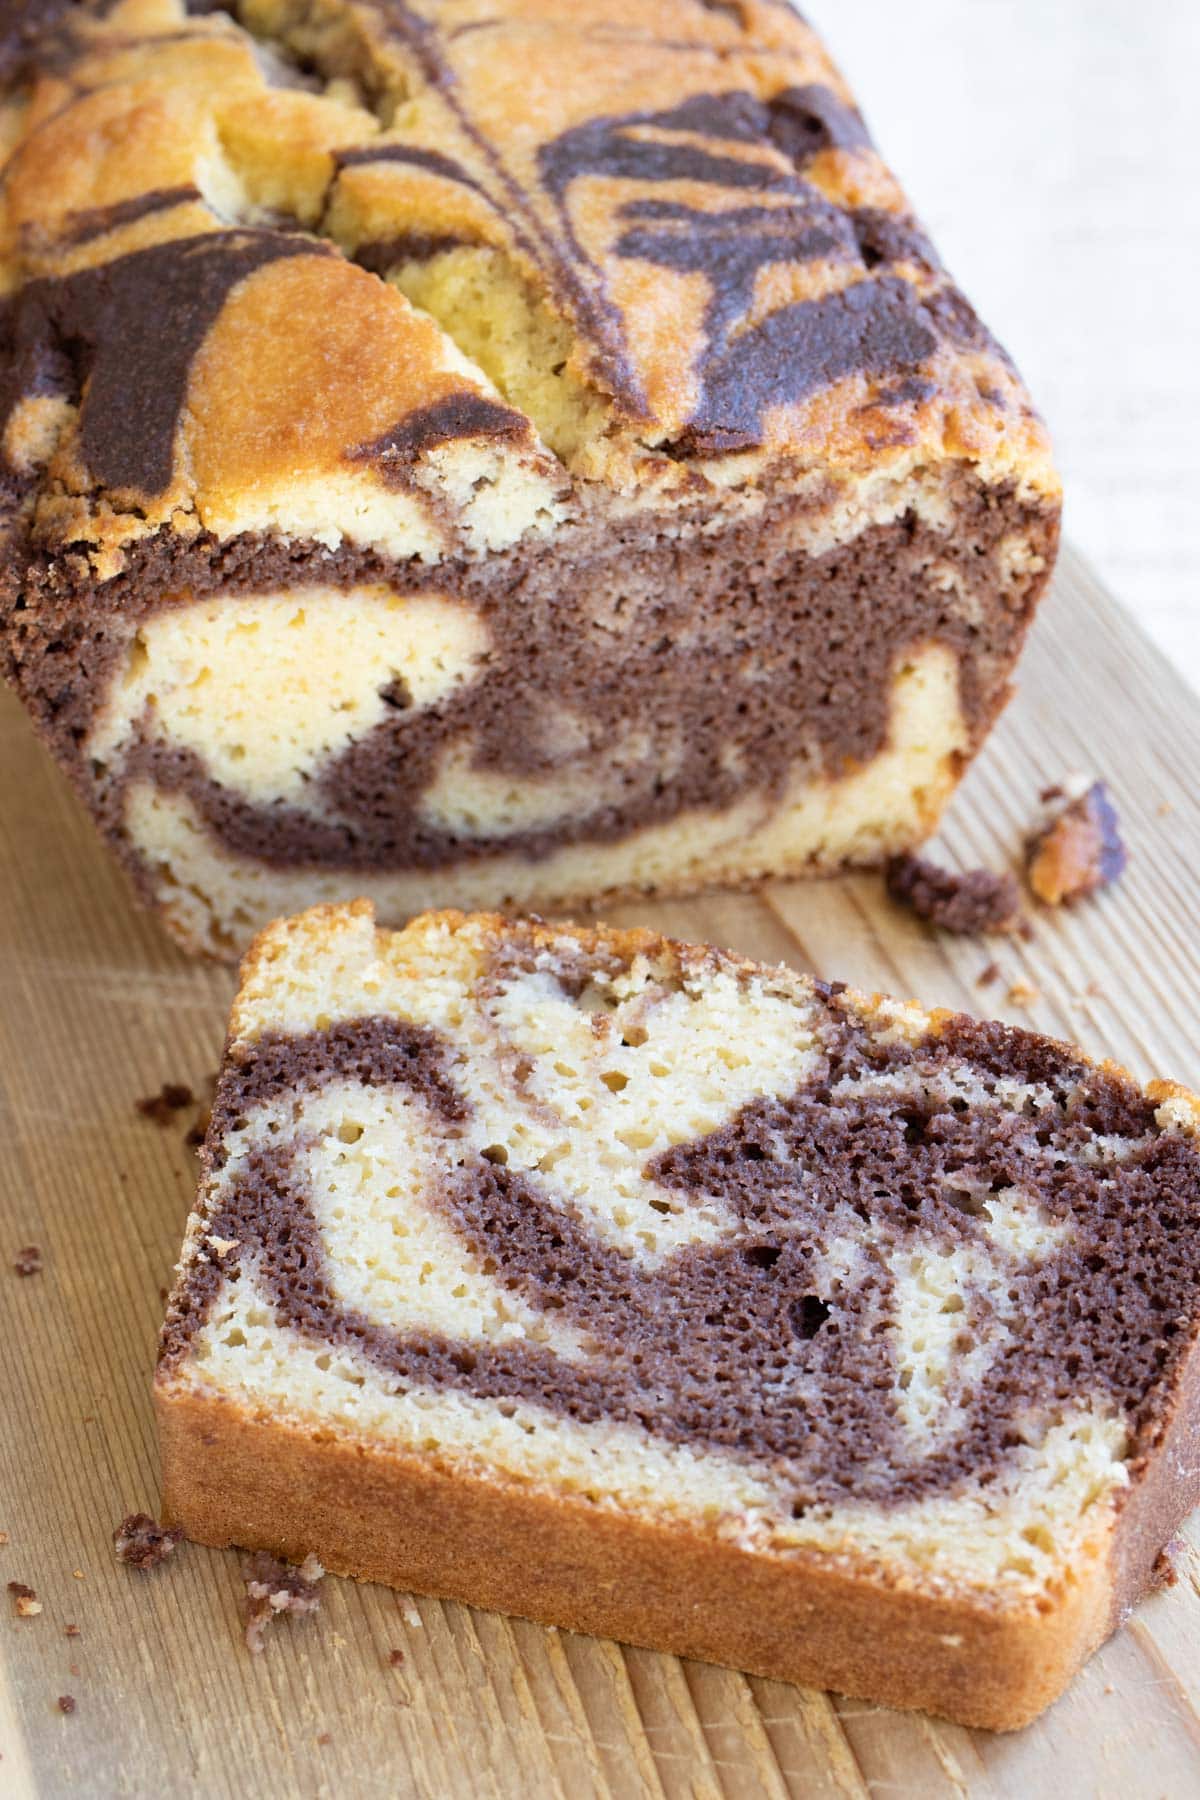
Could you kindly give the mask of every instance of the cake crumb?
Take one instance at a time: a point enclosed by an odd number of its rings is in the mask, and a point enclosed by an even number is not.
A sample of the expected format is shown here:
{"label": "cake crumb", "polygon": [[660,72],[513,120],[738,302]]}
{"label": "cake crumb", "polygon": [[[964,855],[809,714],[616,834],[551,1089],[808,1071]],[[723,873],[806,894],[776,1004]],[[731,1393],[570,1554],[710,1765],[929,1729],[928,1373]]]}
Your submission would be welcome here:
{"label": "cake crumb", "polygon": [[185,1084],[165,1082],[157,1094],[138,1099],[135,1103],[138,1113],[157,1125],[164,1128],[173,1122],[175,1114],[195,1103],[195,1097],[191,1088]]}
{"label": "cake crumb", "polygon": [[201,1149],[205,1141],[211,1121],[212,1109],[218,1083],[218,1073],[212,1073],[204,1079],[202,1094],[196,1098],[200,1109],[184,1137],[185,1146],[195,1151]]}
{"label": "cake crumb", "polygon": [[403,1665],[405,1661],[405,1655],[404,1651],[398,1648],[392,1648],[388,1654],[388,1665],[394,1668]]}
{"label": "cake crumb", "polygon": [[1174,812],[1174,806],[1172,802],[1168,800],[1163,800],[1157,805],[1156,812],[1158,817],[1168,817]]}
{"label": "cake crumb", "polygon": [[1041,997],[1040,990],[1032,983],[1023,979],[1018,979],[1011,984],[1007,991],[1007,998],[1012,1004],[1027,1007],[1037,1004]]}
{"label": "cake crumb", "polygon": [[143,1571],[157,1567],[173,1553],[183,1536],[182,1530],[162,1526],[147,1513],[129,1514],[113,1532],[112,1539],[117,1559],[121,1562]]}
{"label": "cake crumb", "polygon": [[1009,873],[1000,874],[981,868],[958,874],[908,853],[891,858],[884,873],[888,895],[937,928],[963,935],[1013,932],[1021,921],[1020,893],[1016,879]]}
{"label": "cake crumb", "polygon": [[328,1747],[332,1742],[332,1734],[326,1731],[319,1734],[316,1740],[317,1745],[321,1747]]}
{"label": "cake crumb", "polygon": [[204,1145],[211,1119],[211,1108],[206,1108],[197,1118],[185,1134],[185,1145],[194,1150],[198,1150]]}
{"label": "cake crumb", "polygon": [[10,1537],[8,1531],[0,1531],[0,1546],[4,1546],[8,1545],[10,1541]]}
{"label": "cake crumb", "polygon": [[58,1710],[65,1715],[70,1715],[76,1711],[77,1703],[74,1697],[68,1693],[58,1697],[57,1704]]}
{"label": "cake crumb", "polygon": [[44,1609],[34,1589],[26,1584],[18,1581],[9,1581],[7,1585],[8,1591],[12,1598],[16,1617],[27,1618],[37,1616]]}
{"label": "cake crumb", "polygon": [[993,985],[1000,975],[999,964],[994,960],[986,964],[976,978],[976,986],[983,987]]}
{"label": "cake crumb", "polygon": [[81,1581],[85,1579],[84,1572],[80,1569],[76,1569],[72,1571],[72,1573],[74,1579]]}
{"label": "cake crumb", "polygon": [[422,1620],[420,1615],[414,1607],[410,1605],[404,1611],[404,1622],[411,1629],[418,1629],[422,1627]]}
{"label": "cake crumb", "polygon": [[1120,835],[1117,813],[1102,781],[1094,781],[1065,804],[1030,837],[1026,850],[1028,882],[1036,897],[1049,906],[1069,904],[1086,897],[1115,881],[1126,867],[1127,854]]}
{"label": "cake crumb", "polygon": [[1185,1541],[1176,1533],[1160,1550],[1152,1566],[1151,1577],[1151,1585],[1156,1591],[1176,1585],[1180,1578],[1178,1566],[1186,1551]]}
{"label": "cake crumb", "polygon": [[67,1623],[64,1628],[64,1635],[69,1638],[77,1638],[81,1636],[81,1627],[76,1623]]}
{"label": "cake crumb", "polygon": [[325,1570],[317,1558],[310,1553],[299,1566],[290,1565],[265,1552],[257,1552],[243,1559],[242,1576],[249,1602],[245,1626],[245,1643],[252,1654],[261,1654],[265,1648],[265,1628],[275,1618],[284,1613],[303,1616],[318,1610],[322,1599],[316,1585],[324,1578]]}
{"label": "cake crumb", "polygon": [[37,1244],[31,1244],[20,1249],[15,1256],[12,1266],[16,1274],[21,1277],[30,1277],[42,1272],[44,1264],[41,1249]]}

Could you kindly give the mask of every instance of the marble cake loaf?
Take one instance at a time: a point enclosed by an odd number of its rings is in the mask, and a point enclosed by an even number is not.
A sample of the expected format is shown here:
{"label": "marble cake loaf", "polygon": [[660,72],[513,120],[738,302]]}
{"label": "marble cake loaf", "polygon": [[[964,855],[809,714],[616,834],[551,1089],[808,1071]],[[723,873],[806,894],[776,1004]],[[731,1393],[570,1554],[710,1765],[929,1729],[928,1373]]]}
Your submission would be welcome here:
{"label": "marble cake loaf", "polygon": [[9,677],[142,891],[184,943],[229,955],[277,913],[364,892],[394,921],[435,903],[564,907],[586,898],[871,863],[922,838],[998,710],[1056,547],[1060,497],[1043,430],[1012,367],[942,269],[817,38],[776,0],[247,0],[224,9],[172,0],[4,8],[1,199],[2,638]]}
{"label": "marble cake loaf", "polygon": [[1028,1032],[864,995],[657,936],[439,913],[386,933],[361,901],[270,926],[246,961],[187,1239],[164,1330],[156,1388],[167,1519],[200,1541],[318,1558],[327,1568],[998,1728],[1019,1726],[1044,1706],[1162,1572],[1157,1554],[1200,1492],[1199,1101],[1167,1083],[1142,1090],[1120,1069]]}

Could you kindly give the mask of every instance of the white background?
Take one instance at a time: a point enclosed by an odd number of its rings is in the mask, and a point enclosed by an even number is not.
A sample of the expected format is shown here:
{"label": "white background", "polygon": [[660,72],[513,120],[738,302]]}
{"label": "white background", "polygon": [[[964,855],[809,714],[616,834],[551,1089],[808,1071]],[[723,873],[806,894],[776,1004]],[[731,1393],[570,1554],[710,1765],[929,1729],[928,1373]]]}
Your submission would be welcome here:
{"label": "white background", "polygon": [[900,178],[956,279],[1018,362],[1054,435],[1066,487],[1066,531],[1193,684],[1200,683],[1200,0],[799,0],[846,73],[882,151]]}

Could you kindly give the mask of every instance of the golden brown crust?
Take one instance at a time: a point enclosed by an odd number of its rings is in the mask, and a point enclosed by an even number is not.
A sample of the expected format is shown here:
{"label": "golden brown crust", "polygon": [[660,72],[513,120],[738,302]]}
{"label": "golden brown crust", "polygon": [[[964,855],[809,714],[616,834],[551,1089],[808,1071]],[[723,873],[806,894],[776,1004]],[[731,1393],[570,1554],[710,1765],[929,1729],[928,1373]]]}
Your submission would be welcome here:
{"label": "golden brown crust", "polygon": [[[1057,499],[1045,435],[1018,377],[942,271],[819,40],[789,9],[749,1],[736,9],[665,0],[654,9],[581,0],[569,8],[511,0],[455,8],[329,0],[248,0],[236,7],[255,38],[222,13],[187,16],[180,0],[121,0],[71,9],[34,52],[34,79],[0,200],[0,269],[9,294],[40,284],[33,310],[64,308],[63,286],[135,255],[160,258],[142,282],[146,308],[197,339],[174,438],[159,449],[171,468],[98,453],[102,385],[147,418],[139,384],[165,410],[163,371],[135,355],[80,400],[78,382],[41,356],[33,387],[16,385],[41,410],[9,418],[8,459],[40,480],[36,535],[46,546],[89,544],[96,576],[119,572],[121,546],[154,530],[225,535],[269,526],[320,537],[305,509],[252,504],[285,446],[297,477],[355,478],[360,505],[338,501],[339,529],[362,537],[361,486],[387,474],[361,455],[430,403],[486,391],[435,328],[374,274],[311,253],[311,237],[226,289],[202,319],[164,278],[165,259],[209,238],[209,261],[239,247],[246,233],[306,232],[392,278],[484,364],[582,480],[626,498],[725,500],[764,477],[899,475],[958,459]],[[505,455],[533,457],[531,433]],[[61,405],[49,438],[44,402]]]}
{"label": "golden brown crust", "polygon": [[261,1421],[227,1400],[191,1392],[161,1377],[155,1395],[162,1457],[164,1520],[200,1543],[266,1549],[298,1562],[316,1545],[329,1570],[510,1612],[572,1629],[734,1666],[754,1673],[941,1714],[964,1724],[1005,1731],[1023,1726],[1054,1700],[1112,1627],[1112,1572],[1103,1559],[1094,1561],[1044,1607],[991,1609],[892,1586],[816,1555],[771,1556],[743,1551],[698,1532],[443,1469],[428,1460],[389,1454],[273,1420]]}

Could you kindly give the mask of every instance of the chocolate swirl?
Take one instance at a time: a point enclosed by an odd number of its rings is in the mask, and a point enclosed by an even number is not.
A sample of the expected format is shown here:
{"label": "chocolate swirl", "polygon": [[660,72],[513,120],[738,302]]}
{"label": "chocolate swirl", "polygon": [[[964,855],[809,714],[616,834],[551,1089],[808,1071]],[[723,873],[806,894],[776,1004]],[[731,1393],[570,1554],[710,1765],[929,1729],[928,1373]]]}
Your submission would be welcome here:
{"label": "chocolate swirl", "polygon": [[[411,708],[401,688],[391,689],[383,719],[315,773],[311,807],[260,803],[216,782],[195,753],[155,738],[148,725],[124,762],[120,786],[147,778],[161,791],[185,794],[216,839],[235,853],[282,866],[321,861],[347,868],[439,868],[500,853],[540,857],[566,842],[610,842],[693,808],[729,806],[748,793],[779,800],[800,769],[833,779],[878,754],[888,742],[894,674],[906,648],[940,642],[960,660],[960,703],[972,738],[982,737],[1000,697],[988,677],[991,659],[1006,663],[1028,621],[1027,601],[981,627],[961,619],[948,593],[929,589],[925,571],[932,557],[946,557],[969,587],[1017,521],[1049,548],[1053,521],[1021,514],[1014,494],[963,497],[957,543],[911,517],[870,530],[809,564],[798,564],[784,540],[767,547],[755,525],[724,534],[720,557],[703,537],[670,555],[615,531],[577,557],[580,599],[563,592],[557,566],[520,558],[492,570],[501,601],[486,605],[494,651],[472,683],[432,707]],[[619,745],[640,736],[646,748],[623,768],[619,792],[603,792],[539,829],[455,832],[429,818],[426,799],[448,752],[469,754],[472,769],[508,773],[517,782],[576,772],[584,779]],[[620,636],[595,628],[592,595],[611,590],[625,596],[630,612]],[[869,590],[888,594],[888,616],[871,632],[861,630],[861,595]],[[566,754],[553,726],[562,710],[590,725],[580,744]],[[59,629],[45,654],[48,681],[76,667]],[[251,564],[245,586],[303,576],[282,556],[277,567]],[[415,443],[410,421],[397,432],[397,480]],[[373,566],[343,556],[344,580],[373,578]],[[423,430],[447,429],[460,415],[448,405],[449,419],[418,417]],[[227,557],[213,571],[229,592],[236,584]],[[338,577],[339,563],[326,558],[312,578]],[[116,811],[122,796],[106,788]]]}
{"label": "chocolate swirl", "polygon": [[[406,1383],[463,1390],[495,1402],[525,1401],[575,1420],[639,1425],[661,1440],[786,1465],[795,1483],[795,1508],[853,1497],[887,1505],[947,1491],[1006,1467],[1029,1420],[1047,1422],[1074,1404],[1109,1404],[1127,1419],[1135,1458],[1160,1430],[1188,1342],[1180,1324],[1200,1307],[1200,1271],[1190,1250],[1200,1218],[1200,1158],[1192,1139],[1157,1128],[1152,1106],[1127,1079],[1094,1069],[1046,1038],[958,1017],[920,1043],[876,1040],[831,990],[824,990],[820,1065],[790,1098],[753,1102],[714,1133],[655,1158],[644,1171],[659,1187],[719,1202],[734,1229],[717,1242],[685,1246],[652,1267],[602,1241],[533,1174],[471,1152],[463,1138],[471,1110],[454,1082],[451,1048],[427,1029],[373,1016],[300,1037],[270,1035],[236,1049],[221,1084],[210,1143],[218,1198],[208,1229],[248,1251],[278,1322],[315,1344],[345,1346]],[[347,1079],[419,1094],[446,1133],[439,1175],[424,1198],[530,1307],[573,1326],[596,1348],[585,1360],[566,1359],[535,1343],[456,1342],[429,1331],[397,1332],[340,1303],[296,1159],[301,1142],[266,1141],[222,1181],[223,1138],[265,1100]],[[914,1443],[898,1413],[893,1256],[904,1252],[945,1253],[962,1246],[984,1250],[1003,1267],[1013,1327],[980,1377],[951,1386],[961,1420],[945,1441]],[[1026,1260],[986,1236],[986,1199],[1016,1186],[1058,1232],[1052,1250]],[[167,1361],[186,1354],[235,1258],[196,1263],[163,1342]],[[994,1087],[1002,1079],[1045,1086],[1038,1110],[1005,1104]],[[967,1072],[993,1091],[993,1103],[971,1107],[942,1077]],[[857,1266],[832,1275],[825,1252],[846,1239],[860,1246]],[[986,1299],[976,1295],[963,1327],[994,1328]],[[1098,1135],[1119,1142],[1119,1160],[1091,1156]],[[894,1087],[871,1082],[879,1075],[907,1077]]]}
{"label": "chocolate swirl", "polygon": [[16,348],[5,385],[9,406],[21,395],[56,390],[81,405],[80,448],[90,478],[108,488],[157,495],[169,489],[174,475],[176,434],[194,358],[232,289],[260,267],[283,258],[334,254],[331,246],[299,236],[271,231],[245,230],[208,233],[155,245],[63,278],[31,281],[10,302],[9,338]]}
{"label": "chocolate swirl", "polygon": [[[696,96],[670,109],[597,119],[572,128],[538,152],[539,174],[559,214],[563,242],[603,293],[605,271],[588,258],[571,221],[570,189],[586,177],[659,184],[694,181],[724,192],[755,191],[772,202],[711,209],[654,197],[628,201],[618,210],[624,228],[611,254],[706,277],[710,291],[700,365],[702,394],[677,446],[685,454],[742,449],[761,443],[766,409],[793,404],[848,374],[897,374],[916,369],[936,351],[939,336],[909,283],[892,278],[856,283],[841,292],[778,309],[754,326],[747,325],[756,278],[764,265],[826,259],[873,267],[912,242],[929,249],[910,221],[897,221],[895,238],[868,264],[850,212],[833,204],[803,179],[803,167],[825,149],[862,149],[871,143],[859,116],[823,85],[786,89],[765,103],[744,90]],[[695,142],[698,137],[760,154],[734,155]]]}

